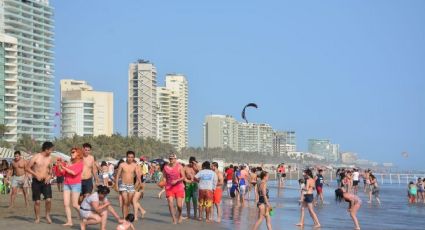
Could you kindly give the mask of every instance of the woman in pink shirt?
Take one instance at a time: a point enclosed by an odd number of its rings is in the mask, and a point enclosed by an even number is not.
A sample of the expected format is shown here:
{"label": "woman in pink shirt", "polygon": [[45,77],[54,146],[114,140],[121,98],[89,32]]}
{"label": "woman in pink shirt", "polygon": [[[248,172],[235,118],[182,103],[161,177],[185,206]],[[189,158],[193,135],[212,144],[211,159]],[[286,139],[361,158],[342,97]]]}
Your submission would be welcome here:
{"label": "woman in pink shirt", "polygon": [[64,180],[63,197],[65,209],[67,220],[63,226],[73,226],[71,212],[70,203],[72,200],[72,205],[76,210],[79,214],[79,206],[78,202],[81,191],[81,176],[83,169],[83,160],[82,162],[83,155],[83,151],[79,148],[75,147],[71,149],[71,164],[65,166],[59,165],[59,169],[64,172]]}

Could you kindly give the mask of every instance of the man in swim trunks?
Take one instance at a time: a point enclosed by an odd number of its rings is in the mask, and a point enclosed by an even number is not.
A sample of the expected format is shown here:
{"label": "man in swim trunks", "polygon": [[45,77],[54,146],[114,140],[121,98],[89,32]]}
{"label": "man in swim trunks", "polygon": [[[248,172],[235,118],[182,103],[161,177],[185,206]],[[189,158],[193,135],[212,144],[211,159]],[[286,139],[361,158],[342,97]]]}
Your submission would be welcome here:
{"label": "man in swim trunks", "polygon": [[44,142],[42,146],[42,152],[34,155],[24,169],[33,176],[32,185],[32,198],[34,202],[35,222],[37,225],[40,221],[40,205],[41,195],[42,193],[45,200],[46,217],[47,223],[51,224],[52,222],[50,217],[52,193],[50,181],[52,177],[52,167],[51,169],[52,160],[50,155],[53,151],[54,146],[52,142]]}
{"label": "man in swim trunks", "polygon": [[[166,195],[168,202],[169,210],[172,217],[173,224],[182,223],[182,211],[183,201],[185,197],[185,191],[183,182],[186,180],[184,168],[177,161],[177,156],[173,153],[169,155],[169,164],[164,166],[163,173],[166,183],[165,187]],[[177,218],[176,216],[174,204],[174,200],[176,200],[177,206]]]}
{"label": "man in swim trunks", "polygon": [[[217,222],[220,223],[222,214],[221,207],[220,207],[222,196],[222,187],[224,183],[224,179],[223,172],[222,173],[219,169],[218,163],[217,162],[213,162],[212,165],[212,170],[216,173],[217,177],[217,182],[216,187],[214,191],[214,196],[213,201],[214,205],[217,210]],[[211,214],[213,215],[213,211]]]}
{"label": "man in swim trunks", "polygon": [[14,159],[12,162],[11,166],[12,166],[11,174],[12,181],[11,179],[12,191],[10,198],[10,203],[9,208],[13,208],[15,203],[16,196],[18,192],[18,189],[22,189],[25,201],[25,206],[28,207],[27,193],[25,189],[24,188],[24,184],[27,179],[26,176],[25,170],[25,166],[27,162],[21,157],[21,155],[20,151],[15,151],[14,155]]}
{"label": "man in swim trunks", "polygon": [[[136,184],[141,184],[141,176],[140,167],[136,164],[135,159],[135,153],[132,151],[127,151],[126,156],[126,162],[121,163],[118,169],[116,178],[115,179],[115,189],[118,189],[122,197],[123,204],[122,209],[123,219],[127,216],[129,212],[129,207],[132,202],[135,191],[135,177],[136,179]],[[122,183],[118,186],[118,180],[121,178]]]}
{"label": "man in swim trunks", "polygon": [[202,170],[198,172],[195,176],[195,180],[199,182],[199,204],[200,208],[199,213],[199,220],[202,221],[203,213],[203,209],[205,212],[206,222],[211,222],[210,218],[211,214],[211,210],[213,203],[214,195],[213,195],[217,185],[217,180],[218,182],[217,176],[215,172],[211,170],[211,166],[209,161],[205,161],[202,165]]}
{"label": "man in swim trunks", "polygon": [[86,197],[90,195],[91,195],[93,188],[93,178],[95,179],[95,183],[99,185],[98,171],[98,167],[96,161],[91,153],[92,149],[92,146],[88,143],[84,143],[83,146],[83,159],[84,165],[82,175],[82,179],[81,183],[82,185],[80,197],[80,203]]}
{"label": "man in swim trunks", "polygon": [[319,168],[318,173],[314,179],[315,180],[315,184],[317,193],[316,197],[316,201],[318,204],[319,199],[319,197],[322,204],[324,203],[323,190],[324,178],[322,174],[323,170]]}
{"label": "man in swim trunks", "polygon": [[189,164],[184,167],[185,177],[186,177],[185,184],[185,199],[187,211],[187,218],[190,218],[191,205],[190,202],[192,200],[194,212],[194,216],[195,220],[197,218],[198,202],[197,203],[198,197],[198,184],[194,180],[195,175],[199,172],[198,163],[195,157],[191,156],[189,159]]}

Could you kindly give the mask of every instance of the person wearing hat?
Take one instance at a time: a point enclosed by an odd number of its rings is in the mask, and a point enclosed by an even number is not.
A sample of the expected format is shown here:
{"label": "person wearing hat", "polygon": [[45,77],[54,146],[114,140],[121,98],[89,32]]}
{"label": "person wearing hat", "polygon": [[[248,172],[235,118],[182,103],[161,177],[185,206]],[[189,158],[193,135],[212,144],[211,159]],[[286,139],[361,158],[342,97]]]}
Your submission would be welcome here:
{"label": "person wearing hat", "polygon": [[[170,213],[172,218],[173,224],[182,223],[182,211],[183,201],[185,197],[185,188],[183,183],[186,179],[184,169],[177,161],[176,154],[172,153],[169,156],[169,164],[164,167],[163,172],[165,179],[165,189]],[[176,200],[177,206],[177,217],[174,205],[174,200]]]}

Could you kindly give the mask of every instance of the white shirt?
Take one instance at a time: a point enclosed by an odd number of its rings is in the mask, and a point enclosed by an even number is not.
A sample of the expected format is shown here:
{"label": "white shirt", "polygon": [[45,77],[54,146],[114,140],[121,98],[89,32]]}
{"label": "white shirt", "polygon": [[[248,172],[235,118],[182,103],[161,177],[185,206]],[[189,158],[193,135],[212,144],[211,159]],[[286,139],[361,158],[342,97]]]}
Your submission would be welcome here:
{"label": "white shirt", "polygon": [[359,172],[353,172],[353,181],[358,181],[359,179]]}

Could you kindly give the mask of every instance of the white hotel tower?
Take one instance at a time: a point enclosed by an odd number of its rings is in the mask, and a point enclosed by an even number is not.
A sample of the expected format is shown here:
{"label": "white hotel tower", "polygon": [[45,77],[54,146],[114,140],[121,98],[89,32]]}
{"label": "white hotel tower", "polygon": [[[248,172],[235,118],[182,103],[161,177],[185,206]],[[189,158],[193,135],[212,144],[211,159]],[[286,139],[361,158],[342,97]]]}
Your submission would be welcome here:
{"label": "white hotel tower", "polygon": [[[49,4],[49,0],[0,0],[0,34],[11,36],[16,39],[16,45],[12,42],[5,46],[6,54],[1,57],[9,63],[1,74],[5,74],[5,100],[0,102],[5,108],[5,124],[8,128],[9,132],[5,134],[5,141],[14,142],[23,135],[29,135],[34,139],[40,141],[52,139],[53,120],[54,114],[53,108],[54,86],[53,71],[54,73],[54,54],[53,50],[54,34],[53,8]],[[13,61],[15,53],[14,48],[17,48],[17,63]]]}

